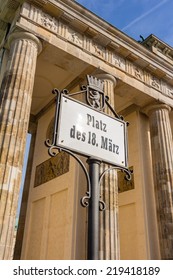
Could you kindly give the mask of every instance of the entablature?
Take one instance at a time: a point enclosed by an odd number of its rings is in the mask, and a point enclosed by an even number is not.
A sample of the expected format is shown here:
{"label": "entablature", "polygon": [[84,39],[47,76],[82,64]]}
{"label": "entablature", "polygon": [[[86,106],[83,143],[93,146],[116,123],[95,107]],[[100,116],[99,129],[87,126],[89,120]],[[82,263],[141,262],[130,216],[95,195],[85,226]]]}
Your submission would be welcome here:
{"label": "entablature", "polygon": [[33,33],[42,39],[50,43],[55,42],[59,38],[64,41],[83,51],[90,56],[94,57],[116,69],[120,72],[156,90],[172,100],[173,100],[173,76],[172,65],[147,49],[139,43],[130,38],[126,35],[96,16],[73,1],[66,0],[62,1],[58,0],[54,1],[46,1],[38,0],[37,3],[39,2],[43,4],[42,8],[34,5],[28,2],[23,3],[12,25],[11,33],[16,27]]}
{"label": "entablature", "polygon": [[[108,47],[112,48],[123,57],[131,60],[141,67],[145,68],[152,64],[152,69],[158,69],[158,67],[162,77],[165,70],[172,72],[173,56],[173,49],[164,43],[155,36],[153,35],[149,36],[142,44],[134,40],[113,26],[97,16],[93,13],[74,1],[68,0],[30,0],[26,1],[22,0],[0,0],[0,20],[5,23],[11,23],[14,19],[16,10],[25,2],[26,3],[34,4],[38,7],[41,7],[42,11],[55,21],[60,20],[76,30],[76,31],[89,36],[103,47]],[[143,46],[149,46],[149,50]],[[166,76],[168,73],[165,74],[165,78]]]}
{"label": "entablature", "polygon": [[[15,13],[21,4],[26,3],[30,3],[42,8],[43,11],[51,16],[52,18],[61,20],[79,32],[87,35],[94,39],[104,47],[110,47],[115,49],[117,53],[118,53],[124,57],[129,57],[130,60],[136,61],[137,65],[146,67],[146,64],[150,64],[157,68],[164,68],[172,71],[173,57],[173,49],[164,43],[155,36],[153,35],[149,36],[142,44],[134,40],[122,32],[93,13],[74,1],[68,0],[30,0],[26,1],[22,0],[0,0],[0,19],[2,22],[11,23],[15,17]],[[144,48],[144,46],[148,46],[150,45],[149,49]],[[160,72],[165,72],[164,69]]]}
{"label": "entablature", "polygon": [[[136,57],[136,62],[139,66],[148,63],[156,68],[165,68],[172,72],[173,59],[164,59],[169,56],[164,55],[164,51],[166,51],[166,48],[161,55],[154,55],[157,53],[150,49],[144,48],[143,44],[136,41],[125,34],[93,13],[74,1],[68,0],[60,1],[62,0],[50,0],[48,5],[44,7],[49,12],[55,17],[64,20],[68,20],[69,26],[74,27],[78,32],[85,33],[102,44],[102,46],[107,47],[109,46],[115,48],[118,53],[124,57],[127,57],[130,53],[130,56]],[[49,7],[51,7],[50,3],[55,6],[53,10]],[[169,50],[172,48],[167,45]],[[58,12],[59,11],[56,15],[56,8]],[[166,55],[168,51],[167,49]],[[161,71],[164,72],[165,70]],[[62,11],[62,13],[59,12]]]}
{"label": "entablature", "polygon": [[169,45],[162,41],[154,35],[152,34],[146,38],[143,42],[141,42],[145,47],[149,49],[154,53],[168,62],[173,65],[173,48],[169,46]]}

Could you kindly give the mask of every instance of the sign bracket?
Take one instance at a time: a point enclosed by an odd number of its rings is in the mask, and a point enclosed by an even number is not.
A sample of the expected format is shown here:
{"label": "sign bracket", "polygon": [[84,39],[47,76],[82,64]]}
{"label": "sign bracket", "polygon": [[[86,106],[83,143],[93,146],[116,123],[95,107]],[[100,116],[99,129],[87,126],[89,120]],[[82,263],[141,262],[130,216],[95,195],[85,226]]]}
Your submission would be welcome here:
{"label": "sign bracket", "polygon": [[[125,179],[130,181],[132,172],[127,168],[127,143],[126,139],[127,135],[126,128],[129,123],[124,121],[122,116],[118,115],[109,103],[109,97],[104,95],[104,82],[92,76],[87,75],[87,80],[88,82],[87,86],[82,86],[80,92],[70,93],[65,89],[61,91],[55,88],[51,93],[56,94],[56,107],[55,114],[54,129],[52,141],[48,139],[44,142],[48,148],[49,155],[53,157],[57,155],[59,152],[64,151],[70,154],[74,158],[75,158],[82,168],[86,177],[87,183],[87,190],[86,195],[81,198],[81,205],[88,208],[88,259],[96,260],[99,259],[99,211],[103,211],[106,207],[105,202],[101,200],[100,193],[100,185],[103,178],[107,172],[118,169],[125,173]],[[79,140],[78,143],[86,141],[86,135],[88,135],[88,142],[92,148],[90,152],[86,154],[84,150],[76,149],[70,144],[64,144],[64,138],[66,141],[66,134],[60,131],[62,126],[60,120],[63,122],[65,103],[75,104],[76,111],[81,110],[81,116],[83,111],[87,111],[92,112],[91,109],[93,110],[93,115],[91,119],[91,114],[84,113],[88,116],[87,123],[88,127],[91,126],[92,131],[83,132],[77,131],[75,136],[73,136],[76,127],[74,124],[70,130],[68,126],[68,134],[67,139],[71,134],[71,138],[75,138]],[[119,161],[119,158],[115,164],[113,160],[109,160],[109,152],[117,154],[118,159],[118,145],[112,144],[112,139],[98,135],[102,138],[101,144],[95,140],[97,136],[93,129],[97,129],[98,133],[102,133],[103,127],[103,123],[102,119],[112,123],[111,129],[117,122],[120,128],[121,125],[121,131],[119,128],[119,133],[123,136],[120,142],[123,152]],[[97,157],[97,152],[92,155],[93,148],[98,148],[99,144],[105,153],[107,159]],[[85,94],[87,105],[79,102],[72,97],[79,95],[80,94]],[[103,163],[107,163],[112,166],[105,170],[100,175],[100,165]],[[89,173],[85,165],[79,157],[79,155],[86,156],[89,167]],[[108,106],[114,117],[109,116],[104,113],[105,106]],[[104,135],[108,135],[106,130]],[[80,129],[84,129],[82,125]],[[100,120],[95,121],[96,118]]]}

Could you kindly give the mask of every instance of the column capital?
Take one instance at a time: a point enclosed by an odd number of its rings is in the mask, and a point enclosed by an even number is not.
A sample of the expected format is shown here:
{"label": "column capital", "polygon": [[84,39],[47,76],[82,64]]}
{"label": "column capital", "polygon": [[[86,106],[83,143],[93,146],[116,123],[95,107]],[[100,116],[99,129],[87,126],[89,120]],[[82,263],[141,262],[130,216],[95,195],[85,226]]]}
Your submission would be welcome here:
{"label": "column capital", "polygon": [[94,75],[99,79],[104,80],[109,80],[113,82],[113,86],[115,87],[117,83],[117,81],[115,77],[113,75],[105,73],[100,73],[102,74],[98,74]]}
{"label": "column capital", "polygon": [[31,41],[35,43],[37,47],[38,53],[39,54],[42,50],[42,45],[40,40],[33,34],[29,32],[13,32],[15,33],[11,33],[8,39],[8,46],[11,46],[12,42],[16,40],[20,40],[25,39],[29,41]]}
{"label": "column capital", "polygon": [[143,110],[142,110],[144,114],[147,114],[145,115],[150,116],[153,112],[163,109],[167,109],[165,110],[171,111],[171,107],[168,105],[164,103],[152,103],[143,108]]}

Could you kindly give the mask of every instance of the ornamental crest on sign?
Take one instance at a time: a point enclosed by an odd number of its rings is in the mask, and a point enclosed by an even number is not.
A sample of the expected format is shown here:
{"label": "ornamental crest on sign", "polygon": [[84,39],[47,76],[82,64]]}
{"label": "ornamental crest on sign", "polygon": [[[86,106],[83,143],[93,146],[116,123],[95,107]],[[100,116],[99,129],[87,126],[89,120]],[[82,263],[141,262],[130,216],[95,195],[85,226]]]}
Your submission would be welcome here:
{"label": "ornamental crest on sign", "polygon": [[104,81],[101,80],[89,75],[87,75],[87,83],[88,81],[87,90],[87,101],[90,106],[98,110],[102,110],[103,109],[105,104],[104,89]]}

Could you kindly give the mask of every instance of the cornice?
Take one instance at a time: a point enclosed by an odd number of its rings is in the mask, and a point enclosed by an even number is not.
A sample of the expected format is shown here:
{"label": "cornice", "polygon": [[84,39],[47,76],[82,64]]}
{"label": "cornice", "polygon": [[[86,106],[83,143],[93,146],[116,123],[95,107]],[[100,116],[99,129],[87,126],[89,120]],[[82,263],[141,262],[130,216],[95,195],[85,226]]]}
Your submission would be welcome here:
{"label": "cornice", "polygon": [[[52,39],[55,42],[60,39],[66,43],[73,45],[92,57],[98,58],[113,68],[115,67],[119,72],[121,77],[123,77],[124,73],[130,78],[136,79],[142,84],[154,89],[169,98],[172,104],[173,94],[173,72],[168,69],[160,68],[155,61],[155,65],[151,63],[151,59],[147,63],[145,55],[141,60],[142,66],[137,64],[138,58],[135,54],[129,52],[128,56],[120,53],[116,42],[110,46],[110,44],[105,45],[102,41],[98,40],[98,35],[95,36],[92,27],[89,25],[90,31],[88,34],[88,28],[84,31],[79,31],[79,25],[77,29],[73,21],[71,22],[67,22],[67,16],[65,21],[60,12],[58,18],[54,16],[50,15],[51,14],[40,8],[32,5],[28,3],[24,3],[20,11],[19,11],[17,20],[14,24],[14,29],[17,28],[33,33],[41,39],[50,42]],[[142,47],[145,52],[149,52],[143,45]],[[75,13],[69,15],[72,17]],[[84,29],[83,24],[81,29]],[[70,17],[68,17],[69,21]]]}
{"label": "cornice", "polygon": [[[83,32],[90,36],[99,42],[100,41],[102,45],[107,46],[114,49],[118,52],[123,56],[129,58],[129,60],[134,61],[140,66],[143,64],[149,68],[151,72],[156,72],[159,67],[160,75],[167,70],[172,73],[173,58],[168,58],[167,54],[170,53],[170,48],[168,45],[168,50],[164,49],[162,55],[159,55],[160,53],[153,52],[153,48],[147,49],[145,43],[141,44],[128,36],[113,26],[79,4],[74,1],[70,0],[26,0],[30,3],[40,7],[46,12],[55,17],[63,20],[71,26],[79,30],[79,32]],[[22,0],[0,0],[0,19],[5,22],[10,23],[12,22],[16,11],[19,6],[26,1]],[[161,41],[157,37],[157,40]],[[167,55],[167,60],[165,58]],[[166,55],[165,57],[164,51]]]}
{"label": "cornice", "polygon": [[143,45],[147,48],[151,50],[154,53],[162,58],[167,60],[169,63],[173,64],[173,48],[155,36],[155,35],[152,34],[149,36],[142,42],[140,43]]}
{"label": "cornice", "polygon": [[[46,29],[65,40],[96,56],[105,61],[125,72],[129,75],[150,86],[161,92],[172,99],[173,97],[173,87],[166,84],[173,84],[173,75],[172,64],[154,53],[119,30],[103,20],[74,1],[68,0],[31,0],[22,6],[31,5],[32,11],[40,13],[40,18],[36,19],[32,18],[32,12],[29,16],[21,13],[21,16],[34,23]],[[14,0],[14,2],[22,3],[24,0]],[[37,4],[34,9],[32,3],[36,3]],[[11,0],[5,0],[4,2],[6,3]],[[0,0],[1,3],[4,0]]]}
{"label": "cornice", "polygon": [[[68,14],[72,16],[75,13],[75,20],[78,20],[79,26],[81,22],[83,24],[82,28],[84,29],[85,24],[87,29],[88,26],[97,39],[103,42],[106,42],[105,45],[110,45],[110,47],[116,48],[119,52],[124,54],[125,57],[129,56],[130,60],[137,61],[137,59],[139,64],[142,62],[138,60],[146,60],[146,63],[153,65],[152,69],[157,68],[165,68],[172,72],[172,68],[173,60],[171,61],[165,60],[164,57],[159,56],[152,52],[152,50],[148,49],[140,43],[136,41],[118,29],[102,19],[101,18],[74,1],[68,0],[50,0],[49,2],[57,8],[65,11],[66,15]],[[71,19],[70,24],[73,25],[74,19]],[[61,17],[63,19],[63,13]]]}
{"label": "cornice", "polygon": [[24,3],[25,2],[29,2],[38,6],[42,7],[48,3],[48,2],[52,2],[48,0],[0,0],[0,20],[1,20],[7,23],[11,23],[12,22],[16,12],[20,5]]}
{"label": "cornice", "polygon": [[26,0],[28,1],[22,0],[0,0],[0,48],[2,46],[9,29],[10,24],[12,23],[15,17],[15,15],[20,6],[25,2],[29,2],[40,7],[43,7],[49,2],[51,1],[47,0]]}

